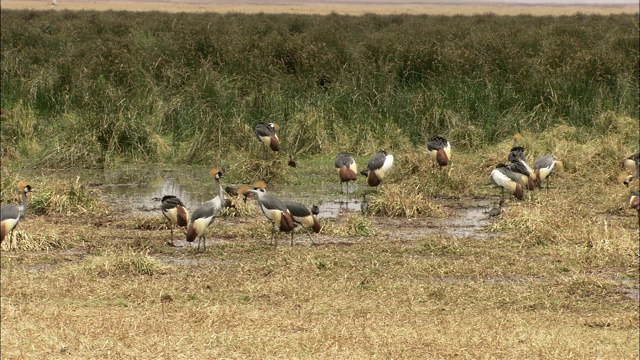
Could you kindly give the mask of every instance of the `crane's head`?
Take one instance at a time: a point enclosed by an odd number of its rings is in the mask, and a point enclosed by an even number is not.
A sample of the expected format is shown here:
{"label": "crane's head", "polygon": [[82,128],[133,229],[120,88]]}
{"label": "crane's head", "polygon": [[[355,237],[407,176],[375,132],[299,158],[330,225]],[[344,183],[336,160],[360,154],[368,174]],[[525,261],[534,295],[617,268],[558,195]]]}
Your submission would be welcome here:
{"label": "crane's head", "polygon": [[25,181],[24,180],[17,183],[17,189],[21,192],[27,193],[30,192],[34,191],[30,185]]}
{"label": "crane's head", "polygon": [[256,182],[255,182],[253,186],[253,190],[257,190],[262,192],[266,192],[266,184],[264,181],[260,180]]}
{"label": "crane's head", "polygon": [[279,125],[275,123],[269,123],[269,125],[268,123],[269,127],[273,128],[275,132],[276,131],[279,129]]}
{"label": "crane's head", "polygon": [[243,196],[243,200],[246,204],[246,199],[251,195],[249,192],[251,189],[251,187],[246,185],[244,185],[238,189],[238,194]]}
{"label": "crane's head", "polygon": [[215,181],[219,181],[220,177],[221,178],[223,173],[222,172],[220,168],[216,167],[215,167],[210,170],[209,174],[217,180]]}
{"label": "crane's head", "polygon": [[513,139],[514,143],[518,143],[522,138],[520,134],[518,133],[517,133],[513,135]]}

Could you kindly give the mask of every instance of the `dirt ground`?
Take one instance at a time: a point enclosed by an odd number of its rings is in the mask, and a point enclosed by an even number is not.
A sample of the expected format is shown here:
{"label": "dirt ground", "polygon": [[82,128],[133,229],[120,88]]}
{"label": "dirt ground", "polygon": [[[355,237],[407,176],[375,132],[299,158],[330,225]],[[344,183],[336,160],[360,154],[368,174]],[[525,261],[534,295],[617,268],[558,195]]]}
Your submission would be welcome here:
{"label": "dirt ground", "polygon": [[[390,14],[399,14],[468,15],[490,13],[501,15],[529,14],[536,15],[568,15],[578,13],[595,13],[599,14],[632,13],[638,12],[638,3],[621,4],[557,5],[542,4],[538,5],[494,3],[477,4],[472,2],[458,1],[445,3],[440,1],[431,0],[416,2],[405,0],[392,0],[388,1],[376,0],[365,1],[361,0],[335,1],[310,0],[298,1],[267,1],[245,0],[236,1],[224,0],[176,0],[156,1],[134,0],[113,1],[71,0],[3,0],[0,6],[4,9],[23,9],[27,8],[37,10],[53,9],[60,10],[102,10],[189,12],[201,12],[280,13],[325,14],[333,13],[353,15],[359,15],[367,13]],[[56,2],[55,7],[51,2]]]}

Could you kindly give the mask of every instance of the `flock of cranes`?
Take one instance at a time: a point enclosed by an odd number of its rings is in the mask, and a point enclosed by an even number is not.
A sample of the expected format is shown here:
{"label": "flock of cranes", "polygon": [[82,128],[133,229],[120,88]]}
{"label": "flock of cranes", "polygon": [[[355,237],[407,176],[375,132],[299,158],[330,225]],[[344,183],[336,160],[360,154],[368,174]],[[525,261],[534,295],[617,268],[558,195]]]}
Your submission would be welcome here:
{"label": "flock of cranes", "polygon": [[[214,221],[219,212],[224,208],[233,205],[228,196],[241,196],[245,199],[255,199],[264,215],[273,224],[271,242],[277,245],[276,232],[291,232],[291,246],[293,242],[293,231],[297,226],[305,229],[312,244],[315,244],[309,232],[319,233],[322,227],[317,218],[319,210],[315,205],[310,209],[301,203],[280,199],[274,195],[266,192],[266,184],[262,181],[256,182],[253,187],[244,186],[237,190],[230,187],[223,190],[221,182],[223,170],[215,167],[210,172],[216,183],[216,193],[214,197],[197,208],[190,216],[186,207],[180,199],[172,195],[166,195],[161,200],[161,212],[168,222],[171,233],[171,246],[180,247],[174,243],[174,227],[183,228],[188,243],[192,243],[198,238],[198,249],[206,247],[206,230]],[[519,146],[520,134],[515,134],[512,148],[508,156],[508,163],[498,164],[490,175],[491,182],[501,189],[501,197],[498,208],[491,209],[489,216],[501,215],[505,189],[518,200],[524,199],[524,190],[535,190],[540,188],[545,180],[547,192],[549,188],[549,179],[559,161],[551,154],[545,155],[536,160],[532,168],[528,165],[524,148]],[[20,181],[17,186],[22,198],[22,204],[12,203],[4,205],[0,209],[1,231],[1,241],[15,229],[21,219],[26,218],[26,209],[28,205],[27,194],[35,190],[25,181]],[[381,149],[369,161],[366,169],[359,173],[367,178],[367,184],[372,187],[380,185],[394,164],[394,156]],[[342,193],[346,182],[346,193],[349,194],[349,183],[358,179],[358,167],[354,158],[349,153],[339,153],[335,159],[335,169],[340,181]],[[442,168],[451,162],[451,144],[441,136],[434,136],[427,141],[427,149],[433,162]],[[279,125],[272,123],[260,123],[255,128],[255,134],[265,146],[265,159],[268,151],[279,152],[280,142],[276,132]],[[625,175],[623,183],[628,187],[631,180],[639,178],[640,164],[640,152],[620,161],[620,165],[629,175]],[[633,191],[629,199],[629,207],[640,211],[640,192]],[[361,204],[362,214],[366,213],[367,208],[366,193]]]}

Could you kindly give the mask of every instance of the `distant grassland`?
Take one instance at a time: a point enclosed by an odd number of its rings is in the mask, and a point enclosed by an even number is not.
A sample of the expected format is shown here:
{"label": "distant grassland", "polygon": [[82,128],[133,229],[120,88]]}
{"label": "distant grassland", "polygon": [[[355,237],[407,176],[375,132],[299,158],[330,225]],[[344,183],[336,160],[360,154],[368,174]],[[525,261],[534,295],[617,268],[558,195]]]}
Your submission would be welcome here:
{"label": "distant grassland", "polygon": [[383,147],[393,151],[422,145],[430,135],[442,134],[463,151],[502,140],[517,132],[539,133],[558,125],[567,125],[603,135],[607,130],[593,121],[603,115],[638,117],[638,15],[511,16],[341,15],[136,13],[128,12],[2,10],[2,164],[21,162],[53,167],[77,166],[88,167],[113,166],[125,161],[204,163],[232,154],[257,152],[253,128],[259,121],[280,123],[284,153],[293,155],[330,154],[342,150],[365,154]]}

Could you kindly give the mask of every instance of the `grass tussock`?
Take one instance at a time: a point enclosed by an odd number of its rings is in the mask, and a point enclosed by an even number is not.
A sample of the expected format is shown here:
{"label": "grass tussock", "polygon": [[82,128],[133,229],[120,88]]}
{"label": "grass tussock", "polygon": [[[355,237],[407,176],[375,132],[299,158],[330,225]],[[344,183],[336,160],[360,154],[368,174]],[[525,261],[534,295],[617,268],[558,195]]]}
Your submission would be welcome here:
{"label": "grass tussock", "polygon": [[161,274],[166,271],[166,266],[153,257],[147,254],[135,252],[114,253],[106,251],[99,255],[89,257],[82,261],[78,266],[78,271],[88,273],[99,278],[112,277],[134,276],[143,275],[151,276]]}
{"label": "grass tussock", "polygon": [[48,178],[44,178],[34,186],[38,186],[38,190],[34,194],[29,205],[28,211],[38,215],[57,214],[99,214],[107,211],[106,203],[101,199],[100,189],[91,188],[77,180],[73,182],[63,182]]}
{"label": "grass tussock", "polygon": [[380,235],[384,233],[372,223],[370,219],[359,214],[350,214],[342,221],[338,222],[324,221],[323,224],[322,233],[330,236],[339,237],[370,237]]}

